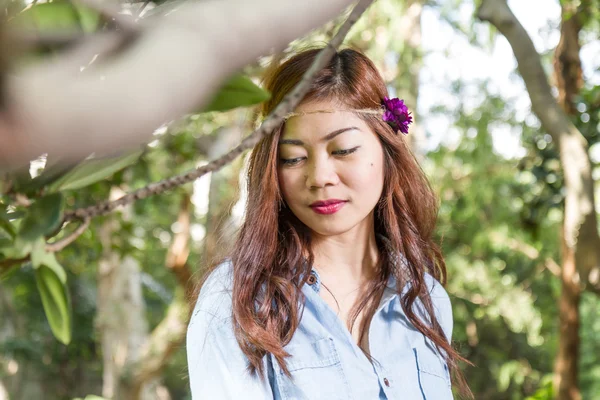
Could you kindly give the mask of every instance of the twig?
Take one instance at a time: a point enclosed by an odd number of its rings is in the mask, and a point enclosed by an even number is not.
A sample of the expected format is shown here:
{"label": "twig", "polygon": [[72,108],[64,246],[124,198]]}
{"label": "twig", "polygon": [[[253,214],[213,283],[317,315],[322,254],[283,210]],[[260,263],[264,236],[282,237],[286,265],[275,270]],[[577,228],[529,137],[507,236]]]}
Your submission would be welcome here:
{"label": "twig", "polygon": [[46,246],[46,250],[49,252],[57,252],[63,249],[70,244],[75,241],[78,237],[82,235],[89,226],[91,221],[89,218],[86,218],[70,235],[60,240],[53,243],[48,243]]}
{"label": "twig", "polygon": [[0,261],[0,271],[2,271],[10,268],[16,265],[21,264],[30,260],[30,256],[29,255],[25,257],[18,259],[8,259]]}
{"label": "twig", "polygon": [[561,277],[562,271],[562,270],[561,266],[557,264],[557,263],[553,258],[549,257],[545,259],[544,267],[550,272],[557,277]]}
{"label": "twig", "polygon": [[282,123],[286,115],[295,109],[309,89],[314,75],[327,65],[350,29],[370,4],[373,0],[361,0],[354,8],[347,19],[327,46],[319,53],[311,66],[304,74],[301,80],[291,92],[286,95],[282,101],[265,120],[260,127],[247,137],[237,146],[229,152],[206,165],[177,176],[152,184],[128,194],[114,201],[107,201],[91,206],[66,212],[64,220],[68,221],[77,218],[84,219],[106,214],[119,207],[153,195],[160,194],[173,188],[191,182],[207,173],[216,171],[231,162],[246,150],[252,148],[265,136],[270,133]]}
{"label": "twig", "polygon": [[143,4],[140,7],[136,13],[136,20],[140,18],[144,10],[149,4],[151,0],[145,0]]}

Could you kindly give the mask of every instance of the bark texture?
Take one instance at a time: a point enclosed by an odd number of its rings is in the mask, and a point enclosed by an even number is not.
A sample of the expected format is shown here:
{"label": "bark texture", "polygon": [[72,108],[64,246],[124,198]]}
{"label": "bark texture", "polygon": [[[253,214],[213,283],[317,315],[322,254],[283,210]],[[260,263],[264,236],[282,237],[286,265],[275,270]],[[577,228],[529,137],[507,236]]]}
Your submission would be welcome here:
{"label": "bark texture", "polygon": [[[581,396],[579,385],[579,373],[578,368],[580,356],[580,314],[579,310],[582,290],[579,280],[577,265],[577,248],[568,245],[565,239],[565,234],[563,230],[562,241],[562,257],[561,294],[559,300],[559,338],[558,351],[555,362],[555,378],[554,382],[555,396],[559,400],[567,399],[580,400]],[[583,84],[583,74],[581,65],[579,35],[582,26],[581,11],[565,2],[561,11],[561,36],[554,55],[554,77],[557,83],[559,104],[567,115],[573,115],[577,114],[575,99]]]}

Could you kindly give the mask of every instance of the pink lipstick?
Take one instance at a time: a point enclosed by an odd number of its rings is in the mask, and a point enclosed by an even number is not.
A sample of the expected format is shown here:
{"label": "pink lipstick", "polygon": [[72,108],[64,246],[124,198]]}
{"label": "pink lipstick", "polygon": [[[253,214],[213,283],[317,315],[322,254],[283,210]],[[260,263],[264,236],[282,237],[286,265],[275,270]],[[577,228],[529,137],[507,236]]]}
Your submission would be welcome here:
{"label": "pink lipstick", "polygon": [[346,203],[346,201],[337,199],[329,199],[324,201],[317,201],[311,204],[310,206],[316,213],[321,214],[333,214],[340,210]]}

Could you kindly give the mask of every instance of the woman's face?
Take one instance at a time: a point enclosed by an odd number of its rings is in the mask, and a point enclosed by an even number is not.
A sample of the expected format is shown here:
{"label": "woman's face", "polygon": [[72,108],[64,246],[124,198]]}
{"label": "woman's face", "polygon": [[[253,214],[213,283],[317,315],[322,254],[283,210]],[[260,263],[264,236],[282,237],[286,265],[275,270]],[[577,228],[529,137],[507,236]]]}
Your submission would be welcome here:
{"label": "woman's face", "polygon": [[[368,224],[372,224],[373,211],[382,193],[384,179],[383,150],[379,139],[366,123],[354,114],[347,112],[318,113],[292,117],[287,121],[279,143],[279,157],[278,168],[279,182],[284,200],[295,216],[314,232],[320,235],[326,236],[342,234],[356,228],[369,228]],[[326,109],[339,109],[340,106],[330,102],[311,102],[298,106],[296,112],[307,112]]]}

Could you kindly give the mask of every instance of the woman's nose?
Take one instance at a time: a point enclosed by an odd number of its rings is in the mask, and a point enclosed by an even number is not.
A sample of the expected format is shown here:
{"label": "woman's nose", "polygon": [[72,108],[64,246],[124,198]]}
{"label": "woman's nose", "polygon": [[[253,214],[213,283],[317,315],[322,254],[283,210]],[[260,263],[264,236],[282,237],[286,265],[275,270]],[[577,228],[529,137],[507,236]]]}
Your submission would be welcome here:
{"label": "woman's nose", "polygon": [[339,178],[335,169],[335,167],[331,161],[326,159],[316,159],[311,162],[307,163],[307,170],[305,175],[307,188],[310,189],[322,188],[328,186],[336,185],[339,181]]}

